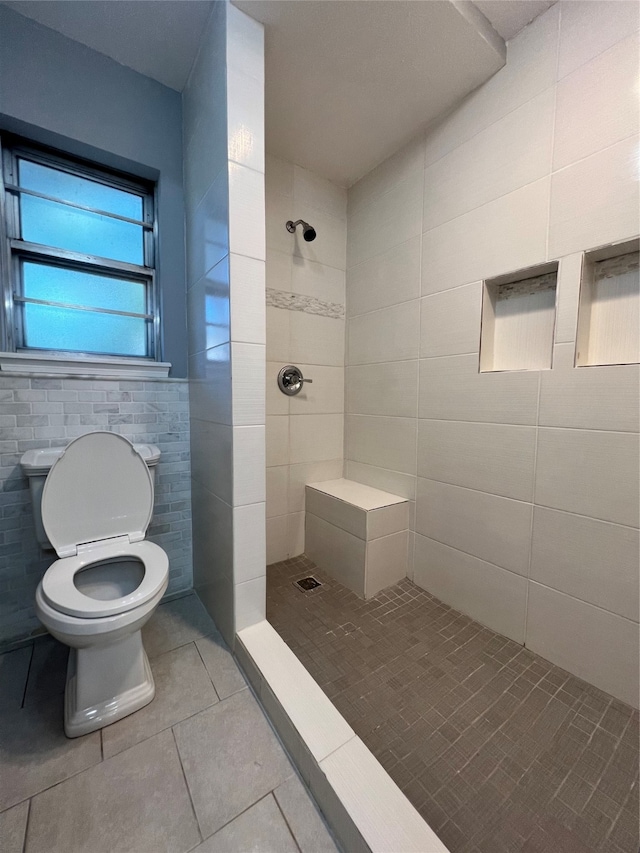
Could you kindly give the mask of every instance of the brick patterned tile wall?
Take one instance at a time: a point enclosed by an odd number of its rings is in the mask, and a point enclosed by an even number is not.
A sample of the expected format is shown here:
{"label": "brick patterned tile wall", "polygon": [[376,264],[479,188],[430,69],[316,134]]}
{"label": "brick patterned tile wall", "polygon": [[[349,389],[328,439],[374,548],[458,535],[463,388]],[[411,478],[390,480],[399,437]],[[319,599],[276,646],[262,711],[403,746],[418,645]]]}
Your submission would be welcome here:
{"label": "brick patterned tile wall", "polygon": [[156,472],[155,509],[147,537],[167,551],[170,568],[169,593],[190,588],[192,583],[190,460],[188,390],[187,380],[129,381],[11,377],[0,376],[0,643],[22,638],[40,628],[33,605],[36,586],[53,557],[53,552],[43,552],[36,543],[28,483],[20,468],[20,456],[29,449],[65,445],[73,438],[95,430],[108,430],[122,434],[134,442],[156,444],[162,453]]}

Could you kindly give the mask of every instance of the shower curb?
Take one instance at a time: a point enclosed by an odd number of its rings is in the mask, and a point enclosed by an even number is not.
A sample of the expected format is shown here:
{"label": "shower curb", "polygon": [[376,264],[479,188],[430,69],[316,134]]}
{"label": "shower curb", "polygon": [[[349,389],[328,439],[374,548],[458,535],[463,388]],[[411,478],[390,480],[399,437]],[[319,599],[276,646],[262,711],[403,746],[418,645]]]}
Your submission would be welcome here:
{"label": "shower curb", "polygon": [[349,853],[449,853],[447,849],[331,702],[292,651],[266,620],[239,631],[236,637],[235,656],[273,725],[343,849]]}

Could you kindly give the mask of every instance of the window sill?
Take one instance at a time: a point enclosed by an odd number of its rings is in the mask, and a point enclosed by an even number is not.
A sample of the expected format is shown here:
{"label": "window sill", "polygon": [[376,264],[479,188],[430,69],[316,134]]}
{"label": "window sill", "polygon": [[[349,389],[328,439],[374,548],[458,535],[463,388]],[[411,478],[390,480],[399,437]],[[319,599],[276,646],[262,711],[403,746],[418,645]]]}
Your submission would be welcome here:
{"label": "window sill", "polygon": [[82,356],[75,358],[56,355],[25,353],[13,353],[1,352],[0,357],[0,375],[20,375],[65,377],[95,379],[113,379],[150,380],[167,378],[171,364],[166,362],[155,362],[144,359],[126,358],[105,358],[89,356]]}

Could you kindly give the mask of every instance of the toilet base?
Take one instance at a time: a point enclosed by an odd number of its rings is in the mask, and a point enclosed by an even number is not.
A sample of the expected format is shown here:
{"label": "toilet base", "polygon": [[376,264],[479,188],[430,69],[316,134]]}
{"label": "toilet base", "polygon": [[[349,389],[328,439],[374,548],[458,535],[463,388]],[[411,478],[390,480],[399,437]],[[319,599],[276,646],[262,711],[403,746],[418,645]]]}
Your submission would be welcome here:
{"label": "toilet base", "polygon": [[75,738],[100,729],[133,713],[151,702],[155,694],[155,685],[147,656],[142,643],[141,631],[139,630],[108,646],[93,646],[86,648],[70,648],[65,693],[64,728],[67,737]]}

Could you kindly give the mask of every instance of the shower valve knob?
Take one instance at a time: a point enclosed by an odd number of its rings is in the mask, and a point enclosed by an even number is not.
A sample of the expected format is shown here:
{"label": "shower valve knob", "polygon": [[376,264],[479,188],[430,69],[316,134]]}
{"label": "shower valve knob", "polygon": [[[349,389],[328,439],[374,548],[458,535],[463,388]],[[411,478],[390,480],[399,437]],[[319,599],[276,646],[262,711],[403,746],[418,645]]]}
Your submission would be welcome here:
{"label": "shower valve knob", "polygon": [[298,394],[302,389],[304,383],[312,383],[313,380],[304,378],[301,371],[298,367],[292,365],[288,365],[280,369],[277,380],[279,389],[287,396],[293,396]]}

